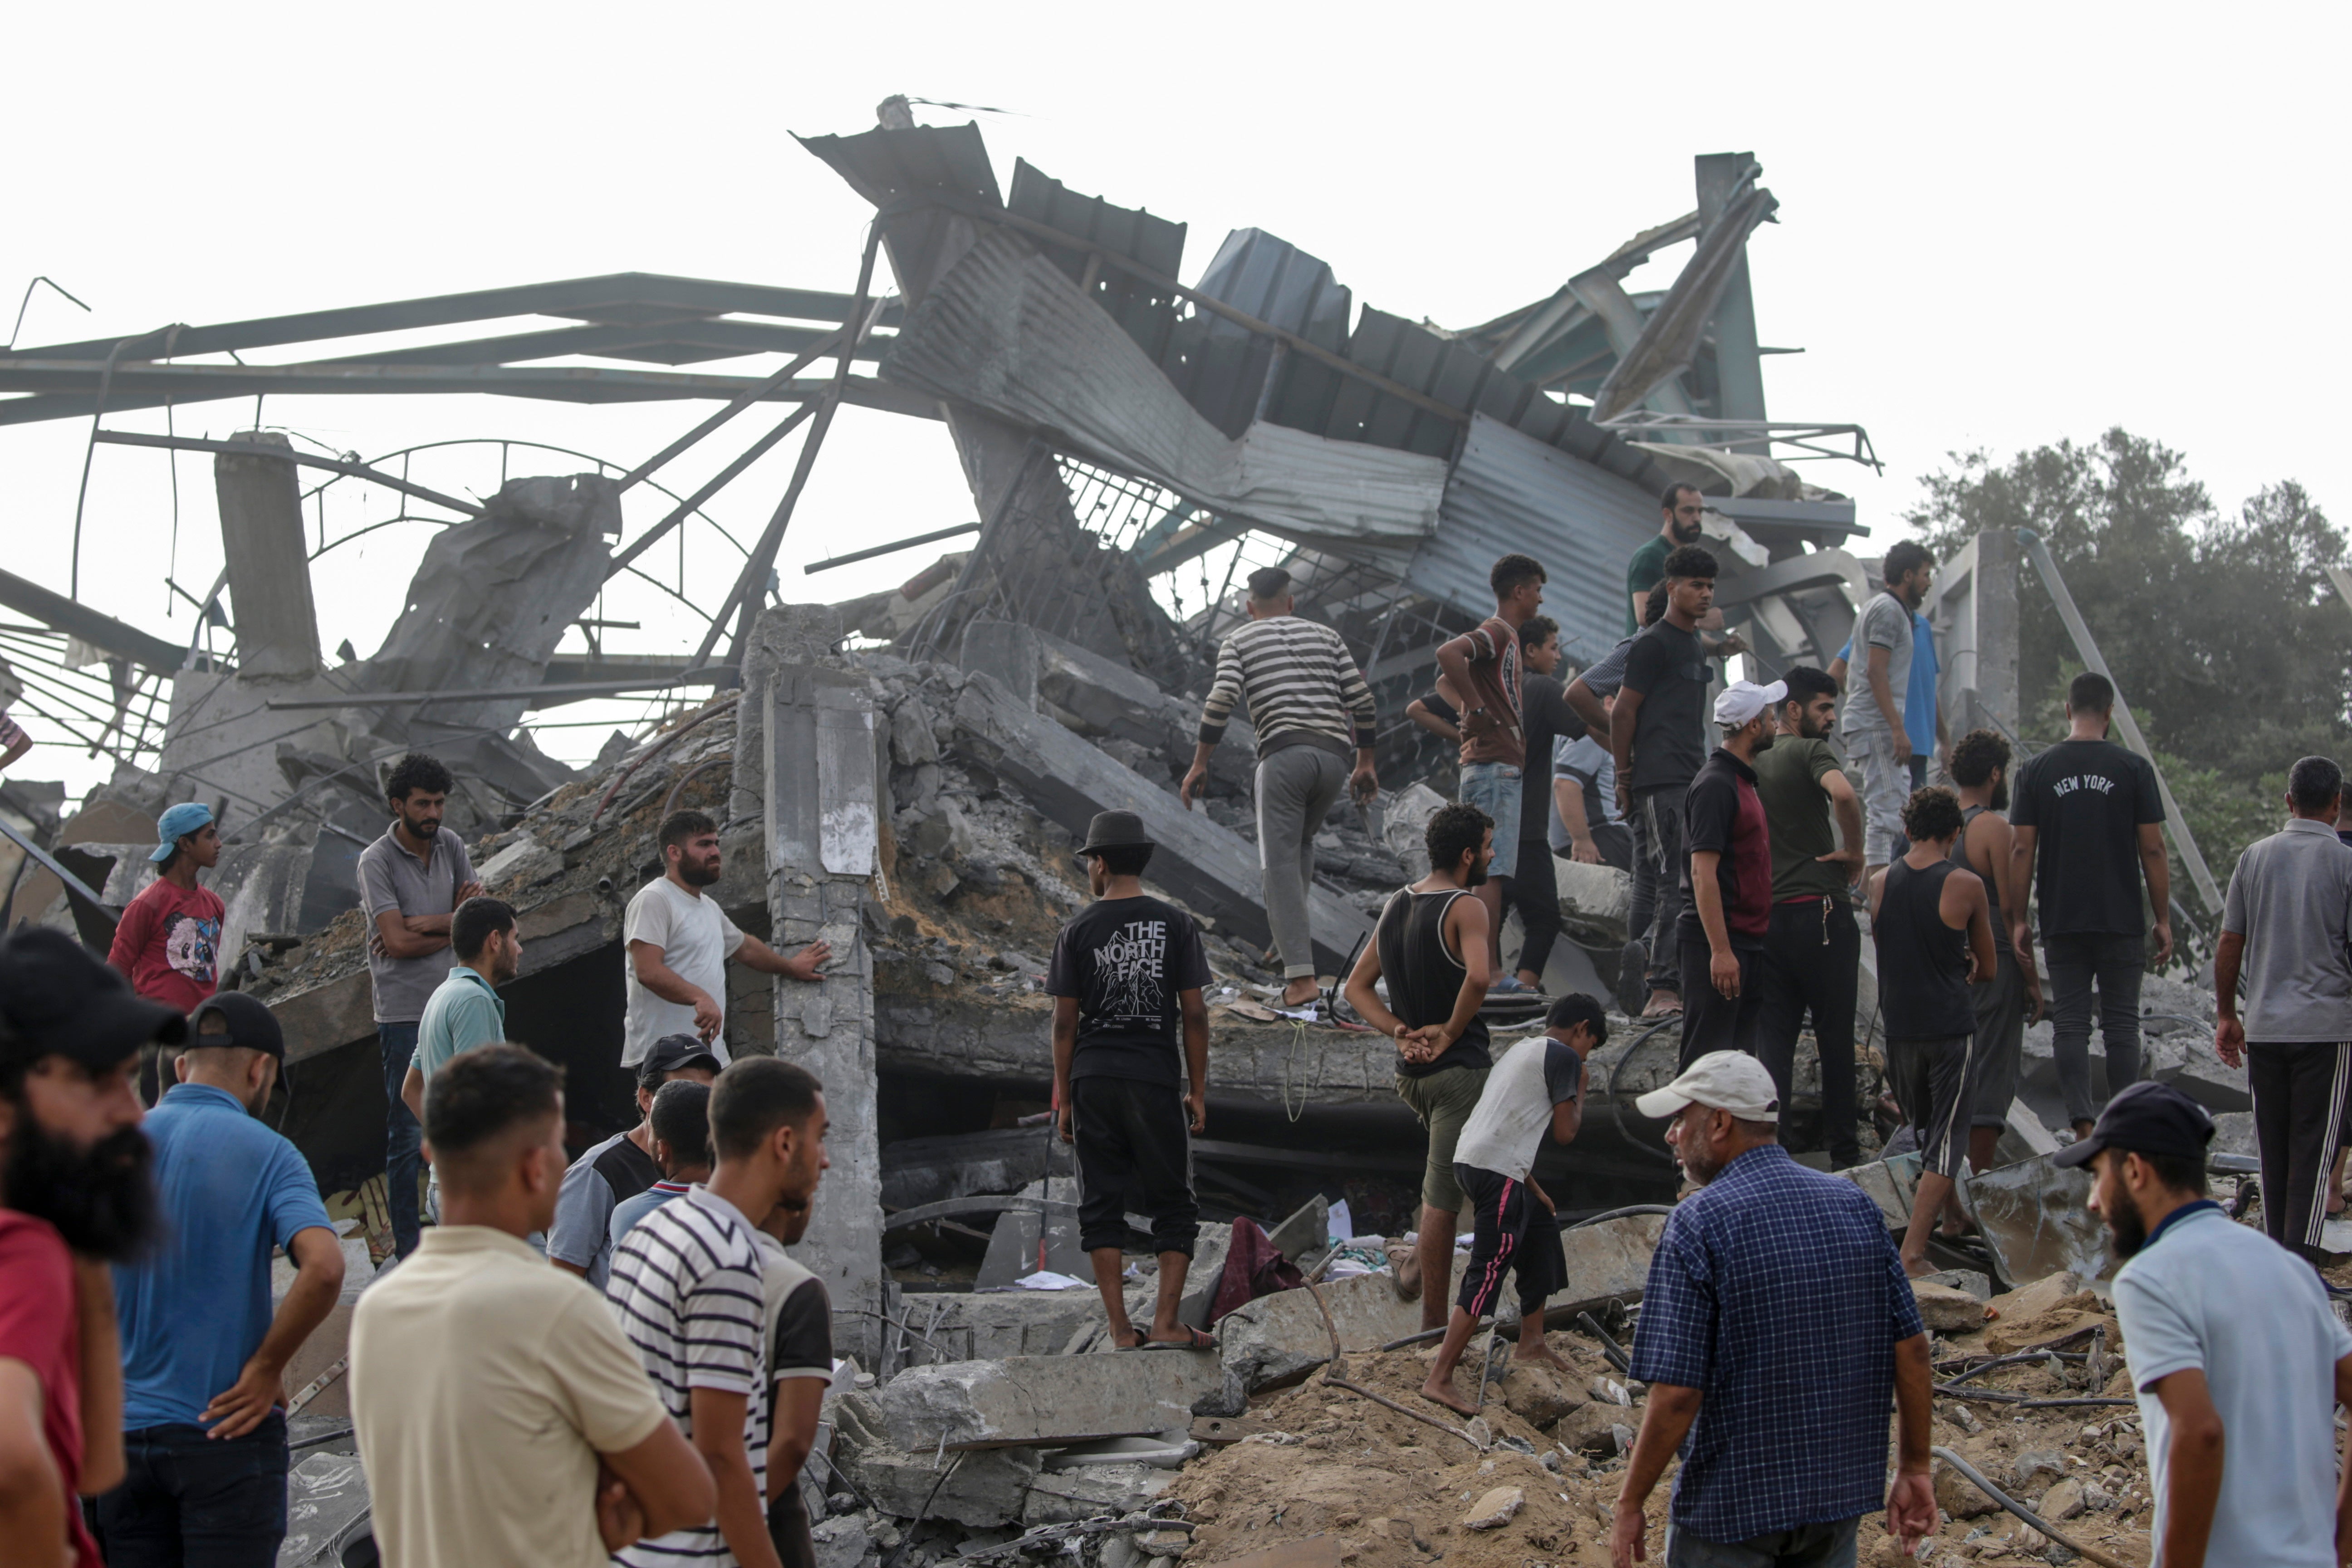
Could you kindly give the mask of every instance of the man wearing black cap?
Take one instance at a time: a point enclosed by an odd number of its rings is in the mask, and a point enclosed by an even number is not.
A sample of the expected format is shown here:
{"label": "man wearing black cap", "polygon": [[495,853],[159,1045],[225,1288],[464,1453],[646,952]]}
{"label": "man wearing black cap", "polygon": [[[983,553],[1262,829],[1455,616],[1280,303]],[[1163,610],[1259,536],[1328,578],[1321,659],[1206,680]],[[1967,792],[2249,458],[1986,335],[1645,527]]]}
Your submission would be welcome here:
{"label": "man wearing black cap", "polygon": [[2092,1208],[2105,1219],[2122,1265],[2112,1286],[2156,1494],[2156,1561],[2178,1568],[2204,1564],[2264,1564],[2268,1568],[2336,1568],[2352,1474],[2338,1475],[2334,1406],[2352,1403],[2352,1334],[2335,1316],[2321,1281],[2309,1265],[2250,1227],[2236,1224],[2207,1196],[2206,1150],[2215,1129],[2208,1112],[2172,1086],[2141,1081],[2123,1088],[2107,1103],[2089,1134],[2053,1157],[2059,1166],[2094,1166]]}
{"label": "man wearing black cap", "polygon": [[1194,759],[1179,789],[1188,810],[1205,782],[1209,761],[1237,704],[1244,707],[1256,735],[1255,799],[1265,908],[1286,980],[1283,1005],[1295,1007],[1315,1000],[1318,988],[1307,910],[1314,837],[1344,787],[1362,805],[1378,794],[1373,757],[1377,717],[1372,694],[1338,631],[1295,615],[1289,572],[1272,566],[1249,574],[1248,620],[1220,646],[1216,673],[1202,711]]}
{"label": "man wearing black cap", "polygon": [[151,1042],[175,1046],[186,1037],[185,1018],[166,1006],[139,997],[123,979],[61,931],[33,928],[0,942],[0,1557],[100,1568],[100,1559],[74,1498],[110,1490],[123,1479],[121,1356],[107,1263],[136,1257],[158,1229],[150,1152],[132,1082],[140,1049]]}
{"label": "man wearing black cap", "polygon": [[681,1079],[711,1085],[721,1066],[711,1047],[695,1034],[675,1034],[656,1039],[636,1067],[636,1101],[642,1117],[638,1124],[590,1147],[563,1173],[553,1222],[546,1233],[546,1255],[558,1266],[583,1277],[600,1291],[605,1288],[613,1247],[609,1225],[615,1205],[651,1188],[663,1175],[655,1159],[650,1111],[656,1092],[667,1082]]}
{"label": "man wearing black cap", "polygon": [[[128,1472],[124,1484],[97,1500],[96,1522],[110,1568],[173,1568],[184,1561],[269,1568],[286,1531],[288,1453],[283,1373],[290,1359],[337,1303],[344,1274],[344,1258],[306,1160],[258,1117],[276,1082],[285,1050],[277,1020],[257,998],[224,991],[198,1005],[173,1086],[144,1121],[166,1225],[165,1243],[149,1257],[114,1270],[125,1367],[124,1438]],[[272,1248],[282,1248],[298,1271],[282,1301],[271,1310]]]}
{"label": "man wearing black cap", "polygon": [[[1093,902],[1063,927],[1051,957],[1045,990],[1055,998],[1052,1042],[1059,1133],[1074,1146],[1081,1190],[1080,1244],[1090,1255],[1115,1343],[1122,1350],[1159,1344],[1208,1350],[1214,1342],[1177,1319],[1197,1231],[1197,1207],[1190,1180],[1189,1140],[1205,1125],[1207,1013],[1202,991],[1211,977],[1198,926],[1187,913],[1144,892],[1140,878],[1155,848],[1135,813],[1110,811],[1095,816],[1080,857],[1087,859]],[[1159,1266],[1157,1304],[1149,1334],[1135,1330],[1125,1309],[1122,1252],[1129,1208],[1150,1215]],[[1179,1078],[1179,1034],[1187,1090]]]}

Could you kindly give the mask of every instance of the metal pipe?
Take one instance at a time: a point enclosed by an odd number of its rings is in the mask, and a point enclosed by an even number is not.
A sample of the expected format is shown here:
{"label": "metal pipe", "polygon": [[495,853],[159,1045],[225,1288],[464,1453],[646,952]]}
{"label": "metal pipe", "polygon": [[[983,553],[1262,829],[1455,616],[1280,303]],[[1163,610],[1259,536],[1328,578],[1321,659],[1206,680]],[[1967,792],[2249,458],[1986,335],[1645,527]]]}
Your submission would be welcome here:
{"label": "metal pipe", "polygon": [[745,390],[727,405],[622,478],[618,489],[625,492],[723,425],[835,348],[845,334],[856,331],[855,317],[839,331],[829,335],[761,384]]}
{"label": "metal pipe", "polygon": [[485,510],[480,504],[465,500],[379,471],[363,463],[317,456],[262,444],[106,430],[98,432],[93,439],[100,443],[268,458],[364,479],[471,517],[479,517]]}
{"label": "metal pipe", "polygon": [[636,558],[687,519],[735,478],[814,414],[817,405],[814,402],[803,405],[749,447],[646,532],[613,557],[604,576],[607,581],[630,566]]}
{"label": "metal pipe", "polygon": [[1991,1500],[2053,1542],[2107,1568],[2130,1568],[2123,1561],[2068,1537],[2047,1521],[2008,1496],[1982,1476],[1968,1461],[1949,1447],[1935,1446],[1931,1454],[1948,1463]]}
{"label": "metal pipe", "polygon": [[979,531],[982,524],[973,521],[928,532],[806,564],[803,569],[804,574],[810,574],[967,533]]}

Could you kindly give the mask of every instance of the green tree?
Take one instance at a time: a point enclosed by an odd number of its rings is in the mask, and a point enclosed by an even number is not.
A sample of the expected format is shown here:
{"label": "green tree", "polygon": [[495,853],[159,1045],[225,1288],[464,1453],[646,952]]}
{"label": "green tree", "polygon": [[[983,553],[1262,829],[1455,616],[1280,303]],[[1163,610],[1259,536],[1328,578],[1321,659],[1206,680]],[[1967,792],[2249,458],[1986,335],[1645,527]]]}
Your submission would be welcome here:
{"label": "green tree", "polygon": [[[1942,557],[1979,530],[2033,527],[2047,543],[2101,651],[2149,739],[2218,878],[2225,879],[2245,842],[2276,828],[2284,773],[2299,755],[2346,756],[2352,735],[2352,615],[2322,568],[2346,562],[2347,539],[2295,481],[2268,485],[2230,514],[2219,510],[2178,451],[2116,428],[2086,446],[2065,441],[2021,453],[2000,465],[1981,450],[1952,454],[1951,468],[1928,476],[1906,520]],[[2030,565],[2020,568],[2021,740],[2035,749],[2062,736],[2063,687],[2081,663],[2049,596]]]}

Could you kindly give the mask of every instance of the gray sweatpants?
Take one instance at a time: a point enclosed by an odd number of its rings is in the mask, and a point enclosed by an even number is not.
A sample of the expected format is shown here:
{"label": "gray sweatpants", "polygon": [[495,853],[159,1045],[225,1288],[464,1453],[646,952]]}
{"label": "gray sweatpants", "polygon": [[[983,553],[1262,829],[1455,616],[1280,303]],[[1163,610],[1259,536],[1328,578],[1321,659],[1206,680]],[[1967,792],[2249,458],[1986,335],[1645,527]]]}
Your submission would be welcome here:
{"label": "gray sweatpants", "polygon": [[1351,771],[1348,760],[1314,744],[1293,744],[1262,757],[1255,776],[1258,841],[1264,880],[1264,899],[1274,945],[1282,959],[1286,981],[1318,974],[1312,949],[1307,899],[1313,863],[1313,841],[1329,809],[1341,796]]}

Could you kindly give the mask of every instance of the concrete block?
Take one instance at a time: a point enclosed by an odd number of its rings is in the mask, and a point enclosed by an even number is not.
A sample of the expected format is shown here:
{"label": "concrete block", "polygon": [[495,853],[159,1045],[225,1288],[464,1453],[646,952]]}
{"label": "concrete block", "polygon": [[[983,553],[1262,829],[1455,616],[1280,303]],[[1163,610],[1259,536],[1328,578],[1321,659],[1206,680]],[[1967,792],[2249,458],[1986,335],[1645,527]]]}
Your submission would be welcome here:
{"label": "concrete block", "polygon": [[1561,1234],[1567,1260],[1567,1287],[1547,1304],[1547,1321],[1571,1321],[1575,1310],[1595,1309],[1613,1298],[1634,1303],[1640,1300],[1666,1216],[1650,1215],[1630,1216],[1566,1230]]}
{"label": "concrete block", "polygon": [[1428,873],[1428,859],[1424,842],[1428,821],[1448,802],[1425,784],[1415,781],[1387,802],[1382,819],[1382,842],[1404,867],[1409,879],[1416,880]]}
{"label": "concrete block", "polygon": [[2005,1283],[2013,1287],[2069,1269],[2084,1279],[2109,1278],[2116,1266],[2109,1250],[2105,1226],[2087,1208],[2093,1183],[2086,1169],[2059,1169],[2045,1156],[1968,1178],[1969,1203]]}
{"label": "concrete block", "polygon": [[239,672],[248,679],[303,679],[317,674],[320,665],[317,623],[297,472],[286,434],[247,430],[233,437],[241,443],[288,448],[288,458],[225,454],[215,457],[215,490],[231,604],[236,622]]}
{"label": "concrete block", "polygon": [[287,1529],[276,1561],[291,1568],[308,1568],[311,1564],[339,1565],[341,1541],[369,1514],[370,1494],[361,1460],[346,1454],[312,1453],[292,1467],[288,1476]]}
{"label": "concrete block", "polygon": [[1891,1229],[1907,1226],[1916,1178],[1899,1163],[1903,1157],[1869,1163],[1833,1173],[1855,1184],[1873,1199]]}
{"label": "concrete block", "polygon": [[1946,1269],[1921,1278],[1923,1282],[1931,1282],[1965,1292],[1979,1301],[1989,1301],[1994,1293],[1991,1280],[1987,1274],[1969,1269]]}
{"label": "concrete block", "polygon": [[879,1562],[880,1547],[873,1539],[868,1521],[853,1514],[819,1520],[812,1528],[816,1568],[865,1568],[865,1564]]}
{"label": "concrete block", "polygon": [[1175,1472],[1138,1464],[1092,1466],[1040,1474],[1031,1481],[1022,1508],[1022,1523],[1031,1526],[1083,1520],[1111,1512],[1127,1513],[1144,1509],[1175,1479]]}
{"label": "concrete block", "polygon": [[1632,900],[1630,875],[1612,867],[1591,865],[1554,857],[1554,869],[1564,931],[1573,941],[1604,948],[1620,946],[1627,940]]}
{"label": "concrete block", "polygon": [[950,1449],[1056,1446],[1187,1428],[1193,1402],[1223,1386],[1223,1368],[1213,1355],[1178,1352],[1017,1358],[915,1367],[865,1395],[890,1447],[927,1455],[943,1444]]}
{"label": "concrete block", "polygon": [[[1221,1355],[1227,1368],[1240,1376],[1250,1392],[1297,1379],[1330,1360],[1330,1336],[1312,1292],[1303,1289],[1278,1292],[1244,1304],[1222,1320],[1217,1330]],[[1420,1304],[1399,1300],[1389,1276],[1368,1273],[1318,1286],[1339,1333],[1343,1352],[1364,1352],[1421,1330]]]}
{"label": "concrete block", "polygon": [[1187,1271],[1185,1289],[1180,1302],[1179,1321],[1202,1331],[1210,1328],[1210,1316],[1230,1252],[1232,1235],[1230,1226],[1204,1226],[1196,1238],[1194,1254]]}
{"label": "concrete block", "polygon": [[1320,1253],[1328,1244],[1328,1200],[1318,1194],[1268,1233],[1270,1242],[1295,1264],[1311,1253]]}
{"label": "concrete block", "polygon": [[918,1342],[908,1342],[918,1361],[982,1360],[1058,1354],[1081,1329],[1099,1326],[1105,1318],[1098,1292],[1089,1290],[1050,1292],[1013,1290],[984,1293],[945,1293],[908,1297],[903,1304],[910,1325],[939,1347],[936,1353]]}
{"label": "concrete block", "polygon": [[[1003,1526],[1021,1520],[1024,1494],[1039,1471],[1040,1457],[1034,1447],[1010,1447],[981,1450],[956,1457],[937,1457],[935,1448],[914,1454],[889,1446],[858,1446],[844,1449],[840,1468],[883,1511],[900,1518],[915,1518],[931,1497],[929,1517],[978,1528]],[[942,1483],[941,1477],[950,1464],[955,1468]]]}
{"label": "concrete block", "polygon": [[561,873],[564,868],[563,855],[527,837],[499,852],[478,868],[477,875],[487,890],[497,892],[526,887]]}
{"label": "concrete block", "polygon": [[1926,1327],[1932,1332],[1957,1333],[1967,1332],[1984,1326],[1985,1308],[1983,1301],[1966,1291],[1921,1278],[1912,1282],[1913,1293]]}

